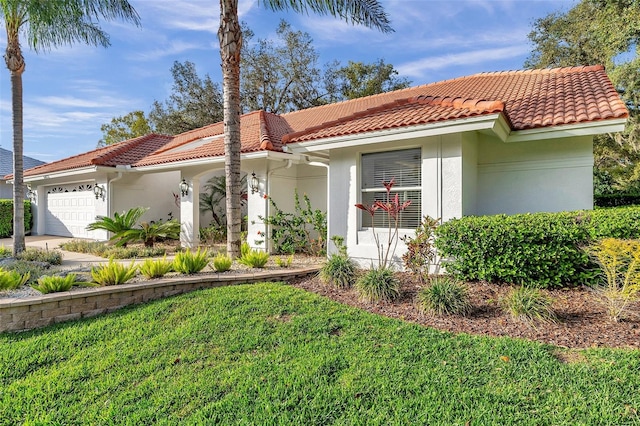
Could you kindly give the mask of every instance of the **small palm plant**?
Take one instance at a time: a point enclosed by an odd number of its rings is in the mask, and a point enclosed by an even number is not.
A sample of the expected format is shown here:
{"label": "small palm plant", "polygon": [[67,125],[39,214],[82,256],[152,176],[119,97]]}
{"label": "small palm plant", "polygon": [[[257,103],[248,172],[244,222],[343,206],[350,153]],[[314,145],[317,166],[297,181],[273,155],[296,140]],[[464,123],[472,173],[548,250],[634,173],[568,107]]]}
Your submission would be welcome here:
{"label": "small palm plant", "polygon": [[30,273],[28,272],[21,274],[15,271],[7,270],[0,268],[0,290],[13,290],[18,288],[23,285],[28,281],[30,277]]}
{"label": "small palm plant", "polygon": [[92,267],[91,271],[91,275],[94,281],[98,284],[104,286],[123,284],[133,278],[136,274],[138,269],[133,260],[128,267],[118,262],[114,262],[114,258],[110,258],[108,264],[96,267]]}
{"label": "small palm plant", "polygon": [[120,239],[116,245],[125,245],[130,242],[141,241],[144,243],[145,247],[153,247],[156,241],[163,239],[179,239],[180,233],[180,224],[176,219],[172,219],[165,222],[142,222],[139,228],[135,228],[124,231],[119,234]]}
{"label": "small palm plant", "polygon": [[193,274],[199,272],[207,266],[209,262],[209,257],[208,252],[206,249],[202,252],[200,248],[194,253],[189,250],[182,252],[176,253],[173,263],[173,269],[182,274]]}
{"label": "small palm plant", "polygon": [[162,277],[172,270],[173,266],[173,261],[167,261],[166,256],[159,260],[147,259],[139,266],[140,273],[149,279],[158,278]]}
{"label": "small palm plant", "polygon": [[[136,207],[120,214],[117,212],[114,213],[114,218],[110,218],[106,216],[98,216],[96,221],[87,225],[86,230],[106,230],[112,234],[110,241],[119,241],[122,233],[132,229],[148,209],[144,207]],[[127,245],[124,241],[123,245]]]}

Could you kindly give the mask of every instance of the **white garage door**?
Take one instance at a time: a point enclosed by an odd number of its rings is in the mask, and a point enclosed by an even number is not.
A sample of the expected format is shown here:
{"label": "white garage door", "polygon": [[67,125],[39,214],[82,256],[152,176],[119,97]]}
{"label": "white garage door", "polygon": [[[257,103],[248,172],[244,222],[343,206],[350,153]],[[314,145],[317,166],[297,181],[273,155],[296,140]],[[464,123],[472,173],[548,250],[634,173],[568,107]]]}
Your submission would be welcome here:
{"label": "white garage door", "polygon": [[93,187],[92,183],[78,184],[71,186],[62,186],[48,187],[47,194],[45,217],[46,234],[51,235],[84,238],[89,238],[91,233],[85,229],[88,224],[95,221],[95,209],[94,207],[95,197],[92,191]]}

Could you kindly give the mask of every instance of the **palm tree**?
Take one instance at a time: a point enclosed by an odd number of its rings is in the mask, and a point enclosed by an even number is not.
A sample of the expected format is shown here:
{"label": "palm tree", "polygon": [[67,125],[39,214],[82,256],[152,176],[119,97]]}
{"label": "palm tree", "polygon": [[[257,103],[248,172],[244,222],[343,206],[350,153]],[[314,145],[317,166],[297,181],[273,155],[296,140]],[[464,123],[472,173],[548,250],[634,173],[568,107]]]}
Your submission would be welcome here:
{"label": "palm tree", "polygon": [[30,47],[36,52],[79,41],[92,45],[109,46],[109,36],[95,23],[101,17],[107,20],[120,19],[139,25],[140,19],[134,8],[125,0],[59,0],[53,1],[31,0],[0,0],[0,20],[4,21],[7,34],[7,45],[4,57],[11,79],[12,106],[13,146],[14,163],[13,168],[14,185],[13,202],[13,252],[15,256],[23,251],[25,246],[24,219],[23,148],[23,112],[22,75],[25,70],[25,63],[20,44],[20,34],[24,35]]}
{"label": "palm tree", "polygon": [[[241,141],[240,135],[240,58],[242,43],[242,33],[238,16],[238,0],[220,0],[220,25],[218,31],[222,64],[223,84],[225,159],[227,227],[227,252],[232,257],[237,257],[240,252],[241,211],[240,204],[241,185],[240,156]],[[376,28],[384,32],[392,32],[388,18],[378,0],[262,0],[265,6],[275,11],[291,9],[299,13],[313,12],[317,14],[330,15],[343,18],[352,23]]]}

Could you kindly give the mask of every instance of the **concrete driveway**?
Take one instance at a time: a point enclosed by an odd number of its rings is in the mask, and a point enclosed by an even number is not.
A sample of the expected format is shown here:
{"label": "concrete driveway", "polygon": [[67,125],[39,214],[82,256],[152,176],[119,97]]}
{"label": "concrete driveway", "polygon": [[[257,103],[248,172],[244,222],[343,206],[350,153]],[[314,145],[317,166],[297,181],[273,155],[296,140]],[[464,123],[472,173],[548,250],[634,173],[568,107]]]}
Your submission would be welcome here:
{"label": "concrete driveway", "polygon": [[[62,267],[66,269],[73,269],[94,264],[103,263],[107,263],[108,259],[88,254],[65,251],[60,248],[60,244],[73,239],[65,237],[39,235],[37,236],[26,236],[25,241],[27,248],[32,247],[47,250],[60,250],[63,255]],[[9,248],[13,248],[13,240],[10,238],[0,239],[0,245]]]}

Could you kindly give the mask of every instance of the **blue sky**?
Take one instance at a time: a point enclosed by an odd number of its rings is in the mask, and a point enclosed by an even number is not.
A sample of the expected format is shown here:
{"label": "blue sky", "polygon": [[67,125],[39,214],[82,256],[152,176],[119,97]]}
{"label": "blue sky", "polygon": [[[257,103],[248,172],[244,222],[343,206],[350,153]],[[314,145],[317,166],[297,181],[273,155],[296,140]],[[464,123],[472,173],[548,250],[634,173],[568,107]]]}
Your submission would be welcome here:
{"label": "blue sky", "polygon": [[[153,101],[168,99],[173,81],[169,71],[174,61],[192,61],[201,77],[207,73],[216,81],[222,81],[217,36],[219,4],[216,0],[129,0],[141,16],[142,28],[120,23],[104,23],[103,27],[111,36],[111,47],[106,49],[79,44],[36,54],[23,43],[27,66],[23,75],[24,99],[24,154],[45,161],[53,161],[93,149],[101,137],[100,126],[113,118],[138,109],[148,112]],[[527,36],[534,20],[553,11],[567,10],[577,2],[573,0],[381,0],[391,19],[395,33],[384,34],[362,27],[355,27],[330,17],[267,11],[257,0],[240,0],[240,16],[260,39],[273,37],[280,19],[286,19],[294,29],[309,32],[320,57],[319,66],[336,59],[345,64],[350,60],[368,63],[382,58],[416,85],[487,71],[521,69],[531,49]],[[0,74],[0,147],[12,150],[10,76],[4,65]],[[0,49],[6,49],[6,34],[0,31]]]}

